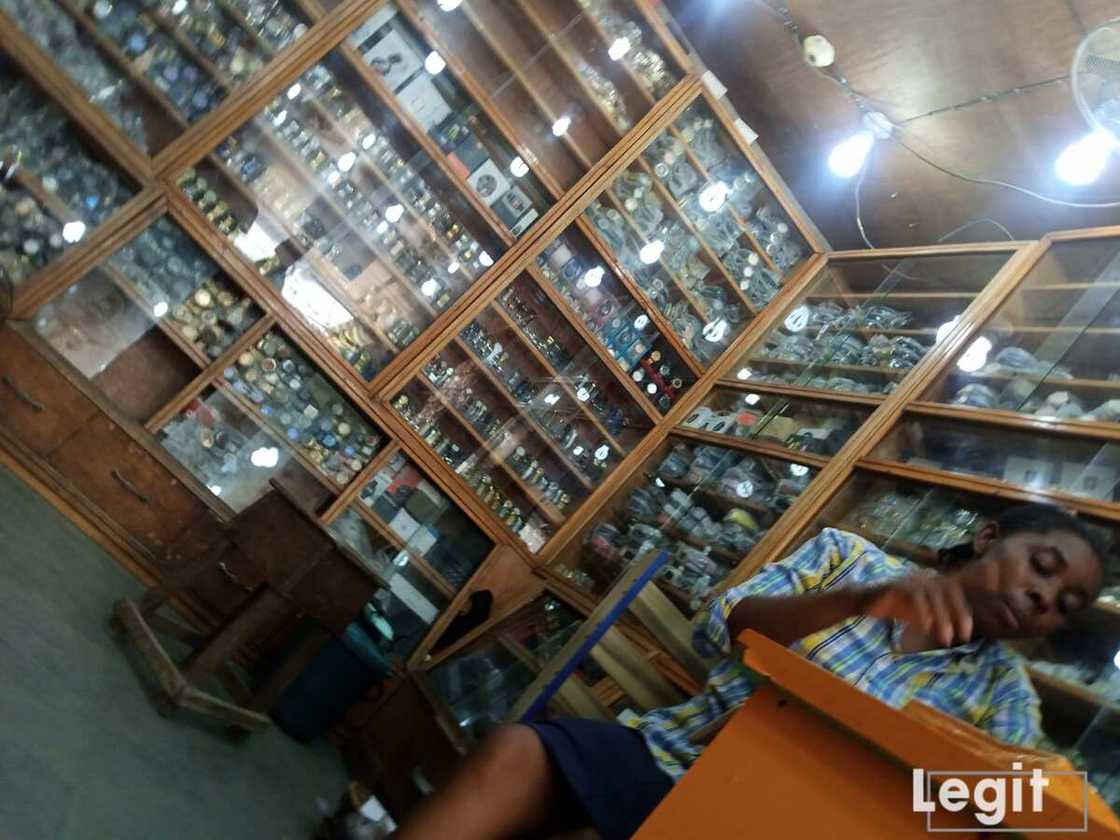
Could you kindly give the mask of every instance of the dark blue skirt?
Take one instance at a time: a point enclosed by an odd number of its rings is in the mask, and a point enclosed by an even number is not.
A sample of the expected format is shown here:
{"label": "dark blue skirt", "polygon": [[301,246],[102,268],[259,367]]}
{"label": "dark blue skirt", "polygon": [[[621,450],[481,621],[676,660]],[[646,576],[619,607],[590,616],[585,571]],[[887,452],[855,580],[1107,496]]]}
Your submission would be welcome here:
{"label": "dark blue skirt", "polygon": [[657,765],[640,732],[620,724],[578,719],[561,719],[528,724],[540,737],[554,766],[566,784],[572,820],[564,820],[574,827],[590,824],[607,840],[623,840],[630,837],[673,787],[673,781]]}

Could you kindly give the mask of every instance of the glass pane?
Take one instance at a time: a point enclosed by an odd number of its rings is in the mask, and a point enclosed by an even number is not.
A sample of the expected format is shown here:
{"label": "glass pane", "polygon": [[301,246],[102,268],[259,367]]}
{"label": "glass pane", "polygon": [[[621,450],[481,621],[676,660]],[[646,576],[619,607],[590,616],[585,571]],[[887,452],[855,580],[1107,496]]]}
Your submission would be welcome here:
{"label": "glass pane", "polygon": [[871,394],[889,393],[924,356],[1007,260],[1009,253],[923,256],[898,259],[875,258],[831,262],[817,277],[798,305],[787,314],[781,325],[748,351],[732,369],[737,380]]}
{"label": "glass pane", "polygon": [[700,431],[782,445],[794,450],[825,456],[834,455],[868,417],[874,408],[866,406],[797,399],[760,391],[723,389],[717,388],[708,395],[700,406],[682,422],[683,426]]}
{"label": "glass pane", "polygon": [[534,551],[620,462],[652,425],[624,379],[587,345],[540,287],[522,276],[503,293],[497,304],[487,308],[435,357],[395,401],[396,407],[470,483],[505,523]]}
{"label": "glass pane", "polygon": [[694,103],[676,123],[652,141],[641,157],[614,179],[608,189],[586,210],[586,216],[633,284],[652,301],[693,355],[705,365],[715,359],[780,288],[784,276],[810,252],[753,169],[706,106]]}
{"label": "glass pane", "polygon": [[664,339],[642,303],[621,278],[609,269],[587,239],[573,227],[546,247],[536,261],[542,289],[554,299],[558,296],[564,305],[562,310],[572,323],[582,325],[592,338],[630,377],[645,399],[659,411],[666,412],[680,395],[695,382],[695,374],[683,362],[671,344]]}
{"label": "glass pane", "polygon": [[[56,8],[43,0],[4,0],[0,7],[9,12],[38,45],[52,51],[62,45],[63,68],[108,112],[142,148],[154,152],[178,136],[186,126],[208,113],[251,78],[283,47],[308,30],[302,19],[281,4],[244,0],[215,3],[205,0],[99,0],[77,3],[59,1]],[[124,104],[124,114],[115,111],[113,106]]]}
{"label": "glass pane", "polygon": [[242,511],[270,491],[270,481],[279,481],[300,499],[312,499],[309,509],[316,509],[326,498],[324,490],[286,450],[278,447],[274,434],[260,425],[259,421],[218,391],[209,389],[185,407],[181,414],[173,418],[158,432],[157,437],[165,449],[215,495],[235,511]]}
{"label": "glass pane", "polygon": [[0,7],[86,94],[93,103],[103,110],[138,147],[150,153],[157,152],[178,134],[161,103],[161,98],[138,73],[119,49],[102,40],[90,23],[90,18],[76,6],[64,6],[49,0],[0,0]]}
{"label": "glass pane", "polygon": [[806,487],[816,473],[809,466],[766,458],[715,446],[677,441],[650,462],[648,472],[641,473],[628,492],[612,499],[601,518],[585,533],[580,548],[559,556],[554,570],[597,595],[604,594],[629,565],[650,551],[666,549],[672,556],[656,581],[681,608],[690,612],[698,609],[722,580],[746,557],[760,538]]}
{"label": "glass pane", "polygon": [[[277,332],[271,330],[239,356],[235,363],[225,369],[218,384],[233,401],[257,418],[278,437],[307,468],[338,490],[347,484],[363,469],[381,447],[384,437],[337,390],[288,339]],[[274,461],[280,456],[277,450],[261,456],[264,461]]]}
{"label": "glass pane", "polygon": [[400,453],[392,457],[386,465],[361,492],[359,501],[381,520],[397,539],[402,549],[425,564],[442,578],[454,590],[459,590],[479,567],[494,545],[455,504],[424,476],[416,466]]}
{"label": "glass pane", "polygon": [[13,176],[0,184],[0,267],[16,286],[79,241],[129,199],[136,191],[116,171],[101,163],[99,153],[85,143],[63,111],[15,71],[11,65],[0,56],[0,114],[5,115],[0,131],[0,158],[18,163]]}
{"label": "glass pane", "polygon": [[116,252],[106,261],[33,315],[34,328],[79,371],[96,384],[132,418],[144,422],[195,378],[201,368],[227,348],[262,315],[251,299],[225,277],[203,251],[165,216]]}
{"label": "glass pane", "polygon": [[580,617],[564,604],[551,596],[543,596],[497,624],[463,652],[457,654],[428,673],[427,679],[469,737],[476,739],[492,726],[503,721],[508,710],[539,672],[560,650],[580,626]]}
{"label": "glass pane", "polygon": [[334,536],[354,551],[386,584],[365,607],[365,619],[379,634],[378,645],[387,655],[399,660],[405,660],[423,639],[430,627],[450,602],[449,593],[433,582],[412,563],[407,553],[399,550],[386,539],[385,535],[354,510],[347,510],[328,527]]}
{"label": "glass pane", "polygon": [[1120,422],[1120,375],[1116,370],[1115,340],[1120,333],[1120,239],[1114,238],[1055,243],[1011,297],[924,398],[963,406],[1014,411],[1046,418],[1107,423]]}
{"label": "glass pane", "polygon": [[[584,3],[563,2],[501,4],[421,0],[415,16],[402,10],[440,53],[458,68],[465,68],[511,131],[523,159],[538,162],[551,181],[563,190],[571,186],[623,136],[682,75],[666,58],[666,51],[636,9],[606,2]],[[464,111],[473,102],[446,96],[455,111]]]}

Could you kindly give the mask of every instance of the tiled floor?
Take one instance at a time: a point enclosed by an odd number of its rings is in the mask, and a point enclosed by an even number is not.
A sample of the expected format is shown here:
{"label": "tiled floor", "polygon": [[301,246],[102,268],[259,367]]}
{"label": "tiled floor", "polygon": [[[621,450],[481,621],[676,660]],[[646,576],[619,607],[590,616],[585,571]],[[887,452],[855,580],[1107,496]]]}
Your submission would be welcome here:
{"label": "tiled floor", "polygon": [[301,745],[274,729],[235,745],[218,729],[188,714],[168,720],[155,714],[141,678],[126,657],[127,650],[108,631],[106,621],[114,598],[140,588],[105,552],[12,475],[0,468],[0,839],[17,840],[76,838],[83,840],[224,840],[228,838],[308,838],[318,819],[317,798],[335,802],[347,779],[340,759],[330,744]]}

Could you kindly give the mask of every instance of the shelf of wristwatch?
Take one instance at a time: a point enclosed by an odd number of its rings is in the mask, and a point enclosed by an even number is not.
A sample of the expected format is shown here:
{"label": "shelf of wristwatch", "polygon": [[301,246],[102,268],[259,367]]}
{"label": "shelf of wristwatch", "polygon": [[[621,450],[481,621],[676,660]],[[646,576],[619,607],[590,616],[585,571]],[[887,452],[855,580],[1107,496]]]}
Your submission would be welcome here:
{"label": "shelf of wristwatch", "polygon": [[543,519],[547,508],[531,508],[527,515],[507,494],[495,486],[493,477],[480,466],[472,463],[460,446],[444,433],[439,424],[440,416],[444,411],[443,404],[431,398],[418,405],[406,394],[400,394],[393,402],[393,407],[417,432],[432,449],[473,488],[479,497],[509,529],[534,550],[539,550],[554,530],[552,525]]}
{"label": "shelf of wristwatch", "polygon": [[[784,398],[762,402],[759,394],[722,394],[714,392],[716,405],[699,405],[682,423],[683,428],[765,443],[774,443],[791,450],[823,456],[833,456],[866,419],[870,411],[843,410],[834,405],[795,401]],[[717,403],[723,403],[727,406],[721,409]]]}
{"label": "shelf of wristwatch", "polygon": [[[628,374],[633,382],[646,378],[641,363],[652,348],[666,349],[664,342],[650,318],[620,286],[613,292],[610,287],[613,278],[604,267],[584,260],[561,238],[547,245],[536,261],[544,278],[549,281],[581,322],[597,339],[596,344],[605,350],[611,359]],[[649,392],[644,387],[638,389],[643,398],[664,413],[671,407],[675,396],[687,388],[682,374],[691,380],[691,374],[680,365],[665,380],[674,388],[674,392]]]}
{"label": "shelf of wristwatch", "polygon": [[612,521],[599,522],[584,539],[581,567],[561,569],[562,574],[592,592],[605,588],[635,559],[650,549],[665,548],[671,552],[670,560],[658,578],[679,602],[682,594],[693,611],[721,580],[746,556],[768,528],[811,481],[811,470],[795,464],[776,469],[763,459],[714,446],[677,444],[662,458],[655,471],[631,493]]}
{"label": "shelf of wristwatch", "polygon": [[0,112],[5,113],[5,124],[0,129],[0,149],[6,149],[5,158],[16,162],[10,178],[0,186],[0,261],[16,285],[51,261],[53,257],[77,242],[127,200],[131,192],[121,178],[93,158],[78,141],[62,110],[52,103],[38,96],[27,83],[10,75],[0,77]]}
{"label": "shelf of wristwatch", "polygon": [[[520,425],[532,431],[541,441],[554,443],[561,448],[556,454],[571,473],[587,488],[605,472],[606,462],[597,456],[610,457],[610,452],[593,451],[565,416],[537,404],[541,399],[527,405],[513,400],[507,408],[505,420],[471,385],[477,372],[476,365],[467,360],[454,367],[438,356],[424,368],[425,376],[435,389],[436,398],[450,402],[452,407],[481,437],[479,441],[486,450],[498,455],[509,450],[507,440]],[[543,406],[549,406],[546,398]]]}
{"label": "shelf of wristwatch", "polygon": [[143,150],[151,152],[144,110],[136,101],[140,90],[127,71],[113,67],[112,57],[106,60],[97,46],[85,43],[84,30],[53,0],[0,0],[0,11],[6,12],[15,24],[62,69],[94,103],[117,124],[125,135]]}
{"label": "shelf of wristwatch", "polygon": [[610,45],[618,43],[628,46],[619,59],[634,78],[638,80],[641,88],[646,91],[655,99],[660,99],[670,91],[678,79],[678,75],[671,71],[669,64],[657,50],[645,44],[645,33],[637,22],[622,18],[605,0],[577,0],[579,5],[593,22],[597,30],[601,32],[604,44]]}
{"label": "shelf of wristwatch", "polygon": [[[750,363],[764,367],[776,365],[794,367],[794,371],[761,374],[747,369],[749,379],[765,382],[770,381],[828,390],[848,390],[866,393],[889,393],[930,348],[910,335],[889,335],[878,330],[888,331],[911,322],[912,314],[877,303],[849,308],[834,302],[827,301],[817,304],[803,304],[787,315],[782,329],[772,332],[750,358]],[[839,372],[827,375],[816,373],[822,370]]]}
{"label": "shelf of wristwatch", "polygon": [[[609,446],[602,452],[603,442],[589,444],[580,439],[579,432],[551,407],[560,401],[555,384],[529,375],[518,365],[503,344],[476,318],[460,334],[460,339],[477,362],[476,369],[508,400],[515,420],[520,414],[527,423],[545,442],[554,441],[561,446],[560,457],[571,473],[586,486],[602,477],[611,454]],[[556,418],[564,419],[564,425],[556,430]],[[569,499],[563,493],[564,502],[556,502],[561,509]],[[555,402],[548,398],[550,392],[556,396]]]}
{"label": "shelf of wristwatch", "polygon": [[967,380],[963,386],[952,386],[946,391],[950,404],[1014,411],[1046,418],[1115,423],[1120,422],[1120,374],[1108,372],[1103,379],[1078,377],[1066,366],[1036,356],[1026,349],[1009,344],[992,355],[979,369],[966,371],[958,367],[950,372],[951,381]]}
{"label": "shelf of wristwatch", "polygon": [[236,361],[224,370],[220,380],[243,406],[248,408],[317,474],[324,476],[338,489],[349,483],[375,455],[384,439],[313,367],[303,355],[283,337],[271,331],[239,355]]}
{"label": "shelf of wristwatch", "polygon": [[[389,357],[405,347],[419,335],[419,331],[398,308],[398,301],[387,294],[375,295],[371,292],[362,297],[363,310],[351,314],[356,321],[322,329],[332,347],[368,380],[381,368]],[[271,217],[263,216],[254,221],[269,237],[268,229],[281,232],[271,235],[284,242],[284,248],[275,248],[271,255],[253,260],[256,270],[282,293],[287,281],[310,283],[322,287],[338,302],[351,299],[345,290],[347,282],[342,273],[317,250],[308,250],[278,222]],[[228,238],[233,240],[249,231],[252,226],[241,221],[204,176],[191,168],[180,178],[179,185],[211,223]]]}
{"label": "shelf of wristwatch", "polygon": [[[461,392],[445,395],[446,387],[431,386],[424,396],[425,401],[419,410],[421,416],[432,415],[437,425],[441,415],[449,415],[479,444],[469,456],[459,444],[454,444],[438,424],[434,433],[431,428],[417,429],[432,448],[460,473],[472,471],[483,461],[494,463],[504,471],[507,481],[517,487],[521,495],[539,508],[549,521],[558,522],[564,518],[560,508],[570,502],[570,497],[555,480],[550,479],[540,462],[530,457],[519,440],[519,418],[515,415],[493,424],[493,419],[481,431],[472,417],[480,417],[483,410],[488,411],[485,420],[494,417],[486,403],[463,384]],[[411,398],[403,393],[394,402],[394,408],[412,422],[411,413],[416,414]],[[463,415],[458,406],[470,412],[470,417]]]}

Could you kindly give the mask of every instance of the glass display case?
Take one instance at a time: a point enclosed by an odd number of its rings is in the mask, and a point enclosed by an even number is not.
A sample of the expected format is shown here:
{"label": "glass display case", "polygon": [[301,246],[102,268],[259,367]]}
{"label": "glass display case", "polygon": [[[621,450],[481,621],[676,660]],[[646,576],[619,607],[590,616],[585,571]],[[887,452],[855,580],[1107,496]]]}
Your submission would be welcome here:
{"label": "glass display case", "polygon": [[477,740],[491,727],[503,721],[508,711],[552,657],[556,655],[579,627],[582,617],[553,595],[543,595],[495,624],[467,647],[439,663],[422,676],[468,740]]}
{"label": "glass display case", "polygon": [[367,616],[381,632],[381,650],[394,661],[406,661],[427,636],[432,625],[483,562],[494,545],[447,496],[426,479],[422,472],[400,452],[395,450],[361,492],[357,500],[330,523],[330,531],[361,558],[384,582],[384,587],[366,608]]}
{"label": "glass display case", "polygon": [[797,304],[785,314],[782,324],[749,350],[733,367],[730,375],[739,381],[873,395],[890,393],[948,330],[980,290],[992,279],[1014,251],[970,254],[950,253],[897,258],[871,257],[830,261],[806,287]]}
{"label": "glass display case", "polygon": [[1049,420],[1082,421],[1096,425],[1120,423],[1120,374],[1116,369],[1114,347],[1120,332],[1120,237],[1054,242],[1009,298],[924,396],[924,400],[979,409],[1013,412]]}
{"label": "glass display case", "polygon": [[421,372],[392,402],[395,409],[454,470],[460,474],[504,523],[535,553],[555,530],[636,445],[653,425],[641,401],[600,346],[589,346],[541,286],[524,274],[507,287],[494,304],[482,310],[453,341],[430,359]]}
{"label": "glass display case", "polygon": [[403,0],[395,5],[447,62],[456,76],[473,88],[474,100],[446,96],[453,109],[482,108],[503,122],[523,162],[535,164],[555,195],[572,186],[684,76],[647,20],[640,4],[607,0],[563,0],[551,3],[517,2],[447,2],[443,0]]}
{"label": "glass display case", "polygon": [[758,541],[812,480],[821,461],[816,458],[766,457],[736,449],[692,441],[674,435],[608,503],[590,528],[557,558],[549,570],[594,596],[602,596],[630,565],[650,550],[665,549],[672,556],[657,577],[657,583],[684,612],[694,613],[748,555]]}
{"label": "glass display case", "polygon": [[0,9],[60,65],[64,72],[103,110],[139,148],[153,155],[260,72],[276,53],[308,31],[305,19],[287,4],[254,0],[56,0],[1,0]]}
{"label": "glass display case", "polygon": [[757,391],[751,386],[736,387],[729,384],[722,384],[711,391],[702,402],[681,424],[684,428],[708,434],[715,443],[722,436],[781,446],[792,450],[825,457],[833,456],[866,420],[874,409],[874,405],[822,399],[801,399],[768,392],[763,385]]}
{"label": "glass display case", "polygon": [[1054,491],[1106,502],[1115,502],[1120,488],[1120,448],[1114,443],[1069,435],[1048,435],[1016,429],[913,413],[906,416],[896,429],[882,441],[873,453],[874,457],[1003,481],[1028,490]]}
{"label": "glass display case", "polygon": [[5,116],[0,132],[0,156],[13,170],[10,178],[0,183],[0,268],[17,288],[104,222],[137,191],[134,185],[114,168],[104,163],[97,147],[86,139],[64,112],[0,54],[0,112]]}
{"label": "glass display case", "polygon": [[694,359],[706,368],[721,354],[757,312],[772,299],[788,275],[811,251],[747,158],[740,151],[714,114],[701,99],[689,106],[676,122],[654,139],[634,163],[617,175],[584,215],[629,285],[647,299]]}
{"label": "glass display case", "polygon": [[32,327],[75,368],[101,390],[131,419],[144,423],[193,380],[205,366],[222,354],[263,316],[260,310],[175,223],[165,215],[32,315]]}

